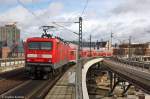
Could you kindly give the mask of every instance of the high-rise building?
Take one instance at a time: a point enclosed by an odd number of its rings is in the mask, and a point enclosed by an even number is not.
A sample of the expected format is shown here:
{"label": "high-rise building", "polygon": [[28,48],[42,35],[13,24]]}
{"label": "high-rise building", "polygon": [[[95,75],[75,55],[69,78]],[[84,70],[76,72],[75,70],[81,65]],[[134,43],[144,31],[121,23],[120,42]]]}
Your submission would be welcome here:
{"label": "high-rise building", "polygon": [[10,48],[19,43],[20,39],[20,31],[17,27],[17,26],[13,24],[14,25],[9,25],[1,26],[0,29],[0,42],[3,44],[0,46],[6,46],[10,47]]}

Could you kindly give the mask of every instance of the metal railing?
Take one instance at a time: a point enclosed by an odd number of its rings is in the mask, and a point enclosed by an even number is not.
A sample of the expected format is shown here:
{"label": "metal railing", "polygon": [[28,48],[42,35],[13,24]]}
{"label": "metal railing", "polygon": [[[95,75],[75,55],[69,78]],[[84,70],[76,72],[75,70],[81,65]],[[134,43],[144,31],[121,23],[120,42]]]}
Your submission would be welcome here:
{"label": "metal railing", "polygon": [[7,58],[3,59],[0,59],[0,67],[14,66],[24,64],[24,60],[26,59],[23,58]]}

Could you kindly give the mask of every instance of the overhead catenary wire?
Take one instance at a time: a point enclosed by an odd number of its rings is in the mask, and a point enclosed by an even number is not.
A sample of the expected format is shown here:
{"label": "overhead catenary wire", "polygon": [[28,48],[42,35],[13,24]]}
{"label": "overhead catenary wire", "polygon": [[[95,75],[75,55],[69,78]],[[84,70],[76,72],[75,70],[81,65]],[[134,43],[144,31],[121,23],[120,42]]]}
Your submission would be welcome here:
{"label": "overhead catenary wire", "polygon": [[89,0],[86,0],[85,4],[82,11],[81,10],[81,15],[80,12],[77,16],[73,17],[74,14],[71,15],[68,19],[68,20],[73,19],[80,17],[82,17],[85,12],[86,9],[89,3]]}
{"label": "overhead catenary wire", "polygon": [[[18,4],[19,4],[24,8],[30,13],[34,16],[38,18],[38,16],[32,11],[27,8],[24,4],[25,3],[23,3],[19,0],[17,0]],[[58,23],[76,23],[72,21],[53,21],[49,23],[55,23],[53,22]],[[40,18],[39,18],[40,20],[42,19]]]}
{"label": "overhead catenary wire", "polygon": [[80,16],[84,16],[82,15],[84,14],[89,2],[89,0],[86,0],[85,6],[84,7],[82,11]]}
{"label": "overhead catenary wire", "polygon": [[[86,0],[86,2],[83,8],[83,10],[80,13],[78,13],[78,15],[76,13],[71,15],[68,19],[68,21],[72,19],[76,19],[76,18],[79,18],[81,16],[82,17],[85,12],[86,9],[87,7],[88,6],[89,0]],[[75,17],[73,17],[75,15]],[[86,20],[84,19],[84,20]],[[76,15],[75,14],[76,14]]]}
{"label": "overhead catenary wire", "polygon": [[19,4],[24,8],[30,13],[34,16],[38,17],[37,16],[37,15],[30,10],[19,0],[17,0],[18,4]]}
{"label": "overhead catenary wire", "polygon": [[[64,26],[57,24],[58,23],[78,23],[76,22],[67,22],[60,21],[56,22],[50,22],[53,24],[63,28],[64,29],[73,33],[77,35],[80,35],[78,33],[71,30]],[[41,18],[37,16],[34,12],[30,10],[19,0],[17,0],[20,5],[21,5],[29,12],[34,16],[37,18],[39,18],[40,21],[43,22],[43,20],[41,20]],[[82,12],[84,13],[84,11],[86,8],[86,6],[85,6]]]}
{"label": "overhead catenary wire", "polygon": [[71,30],[64,26],[58,24],[54,22],[52,23],[54,24],[67,30],[77,35],[78,35],[78,33]]}
{"label": "overhead catenary wire", "polygon": [[[40,21],[45,23],[47,23],[43,20],[32,11],[27,8],[24,3],[23,4],[21,0],[17,0],[18,5],[19,4],[24,8],[35,17],[39,19],[38,21]],[[52,1],[53,0],[50,0],[49,3],[49,5]]]}
{"label": "overhead catenary wire", "polygon": [[[30,10],[19,0],[17,0],[18,3],[30,13],[35,17],[38,18],[38,17],[34,12]],[[72,21],[50,21],[52,22],[48,22],[51,23],[76,23]],[[40,21],[42,21],[44,20],[40,20],[42,19],[40,18],[39,17]]]}
{"label": "overhead catenary wire", "polygon": [[[41,21],[41,17],[40,19],[34,12],[30,10],[19,0],[17,0],[18,4],[19,4],[24,8],[35,17],[39,19],[39,21],[46,23],[42,20]],[[51,23],[52,23],[52,22],[51,21]],[[66,22],[65,21],[65,23],[66,23]]]}
{"label": "overhead catenary wire", "polygon": [[74,23],[74,21],[48,21],[51,23]]}

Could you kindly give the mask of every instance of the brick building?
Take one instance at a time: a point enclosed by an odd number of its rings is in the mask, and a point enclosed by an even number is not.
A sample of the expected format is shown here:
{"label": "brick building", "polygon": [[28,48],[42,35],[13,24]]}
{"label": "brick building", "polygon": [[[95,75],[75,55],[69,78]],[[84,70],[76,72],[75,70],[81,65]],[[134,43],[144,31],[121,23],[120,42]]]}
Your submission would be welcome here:
{"label": "brick building", "polygon": [[[150,42],[146,43],[140,44],[131,44],[130,49],[131,56],[150,56]],[[129,45],[127,44],[121,44],[121,46],[120,44],[118,48],[114,48],[113,50],[113,54],[115,55],[124,56],[128,56],[129,54]]]}

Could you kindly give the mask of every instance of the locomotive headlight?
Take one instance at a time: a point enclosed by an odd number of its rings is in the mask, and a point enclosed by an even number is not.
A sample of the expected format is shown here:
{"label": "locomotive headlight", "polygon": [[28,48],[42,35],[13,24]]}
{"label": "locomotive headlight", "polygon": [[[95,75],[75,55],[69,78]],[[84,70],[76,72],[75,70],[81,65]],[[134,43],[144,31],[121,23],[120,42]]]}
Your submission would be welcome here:
{"label": "locomotive headlight", "polygon": [[37,57],[37,54],[27,54],[28,59],[29,58],[33,58]]}
{"label": "locomotive headlight", "polygon": [[52,55],[47,54],[43,54],[42,57],[43,58],[52,58]]}

